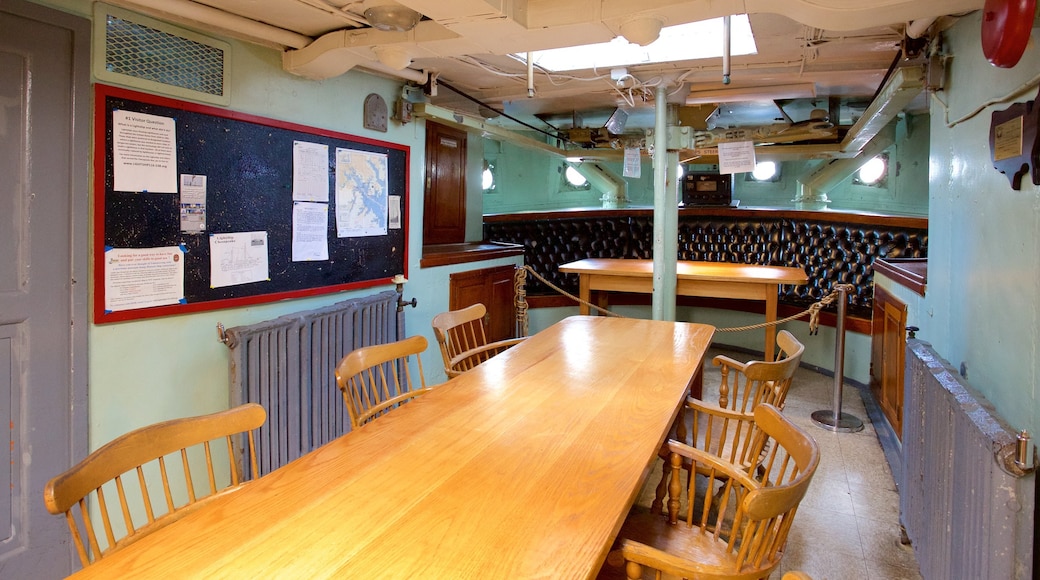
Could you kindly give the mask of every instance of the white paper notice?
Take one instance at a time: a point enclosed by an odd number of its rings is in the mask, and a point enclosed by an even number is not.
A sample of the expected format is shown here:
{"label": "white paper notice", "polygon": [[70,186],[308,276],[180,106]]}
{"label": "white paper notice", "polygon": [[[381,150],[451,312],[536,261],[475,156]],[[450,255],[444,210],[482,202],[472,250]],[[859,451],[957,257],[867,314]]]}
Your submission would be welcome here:
{"label": "white paper notice", "polygon": [[386,154],[366,152],[350,149],[336,148],[336,221],[338,237],[382,236],[387,234],[388,210],[388,163]]}
{"label": "white paper notice", "polygon": [[171,118],[141,113],[116,110],[113,114],[113,156],[114,190],[128,192],[177,193],[176,138],[175,120]]}
{"label": "white paper notice", "polygon": [[754,144],[752,141],[741,141],[739,142],[725,142],[719,143],[718,149],[719,161],[719,174],[730,174],[753,171],[756,163],[755,157]]}
{"label": "white paper notice", "polygon": [[179,246],[166,247],[137,249],[111,248],[105,250],[105,310],[110,312],[164,305],[184,303],[184,248]]}
{"label": "white paper notice", "polygon": [[250,232],[210,234],[211,287],[222,287],[269,280],[268,261],[268,237],[266,231]]}
{"label": "white paper notice", "polygon": [[324,203],[300,202],[293,202],[293,213],[292,261],[315,261],[328,260],[328,204]]}
{"label": "white paper notice", "polygon": [[293,141],[293,200],[300,201],[329,202],[329,150],[328,145],[299,141]]}
{"label": "white paper notice", "polygon": [[640,148],[625,148],[624,153],[623,177],[639,178],[641,174],[641,163]]}
{"label": "white paper notice", "polygon": [[199,175],[181,174],[180,210],[180,227],[182,233],[203,233],[206,227],[206,211],[207,179],[206,175]]}
{"label": "white paper notice", "polygon": [[388,208],[389,216],[389,229],[401,229],[402,225],[401,200],[401,196],[389,196],[389,204]]}

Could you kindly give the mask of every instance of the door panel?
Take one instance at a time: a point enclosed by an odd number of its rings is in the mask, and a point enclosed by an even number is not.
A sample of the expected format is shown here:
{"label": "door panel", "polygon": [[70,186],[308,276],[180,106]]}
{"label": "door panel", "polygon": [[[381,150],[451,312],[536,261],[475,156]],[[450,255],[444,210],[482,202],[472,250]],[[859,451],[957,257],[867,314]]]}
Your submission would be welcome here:
{"label": "door panel", "polygon": [[63,517],[50,515],[43,506],[42,491],[46,482],[86,454],[86,293],[89,94],[89,21],[18,0],[5,0],[0,7],[0,173],[6,177],[0,181],[0,376],[0,421],[8,436],[0,462],[0,578],[60,578],[70,573],[77,561]]}
{"label": "door panel", "polygon": [[423,245],[465,242],[466,201],[465,192],[466,133],[461,131],[427,121],[426,156],[426,183],[424,195],[423,222]]}

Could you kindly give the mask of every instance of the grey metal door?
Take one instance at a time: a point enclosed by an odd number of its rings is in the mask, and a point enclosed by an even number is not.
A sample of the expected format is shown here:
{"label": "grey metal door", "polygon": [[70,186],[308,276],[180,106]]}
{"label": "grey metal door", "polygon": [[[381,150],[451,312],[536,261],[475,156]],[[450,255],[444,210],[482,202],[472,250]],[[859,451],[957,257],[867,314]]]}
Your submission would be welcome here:
{"label": "grey metal door", "polygon": [[86,296],[90,95],[89,74],[89,21],[18,0],[4,0],[0,7],[0,431],[8,435],[0,446],[0,579],[43,579],[64,577],[78,566],[64,518],[48,514],[41,500],[45,482],[85,455],[87,448],[86,371]]}

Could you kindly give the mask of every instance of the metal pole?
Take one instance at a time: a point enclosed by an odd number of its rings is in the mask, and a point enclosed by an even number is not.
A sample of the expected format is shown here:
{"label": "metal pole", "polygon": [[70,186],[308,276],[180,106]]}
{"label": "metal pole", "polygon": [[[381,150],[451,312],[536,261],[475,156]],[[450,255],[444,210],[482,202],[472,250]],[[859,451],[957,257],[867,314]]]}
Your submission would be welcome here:
{"label": "metal pole", "polygon": [[850,414],[842,412],[842,397],[844,377],[845,331],[846,306],[848,285],[838,284],[835,288],[839,293],[839,297],[836,328],[836,341],[834,371],[834,385],[833,406],[832,410],[819,410],[812,413],[811,418],[817,426],[837,432],[854,432],[862,430],[864,426],[862,420]]}

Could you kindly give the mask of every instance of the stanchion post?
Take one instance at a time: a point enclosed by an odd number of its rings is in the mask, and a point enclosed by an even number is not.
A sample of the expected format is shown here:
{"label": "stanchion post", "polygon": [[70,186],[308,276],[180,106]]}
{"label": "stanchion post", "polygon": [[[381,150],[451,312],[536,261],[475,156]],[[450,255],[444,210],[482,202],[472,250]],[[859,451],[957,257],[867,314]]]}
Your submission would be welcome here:
{"label": "stanchion post", "polygon": [[856,432],[865,428],[862,420],[850,414],[842,412],[842,400],[844,376],[845,334],[845,324],[847,296],[847,286],[843,284],[837,284],[835,288],[839,294],[836,328],[833,407],[829,410],[818,410],[811,414],[812,421],[819,427],[837,432]]}

